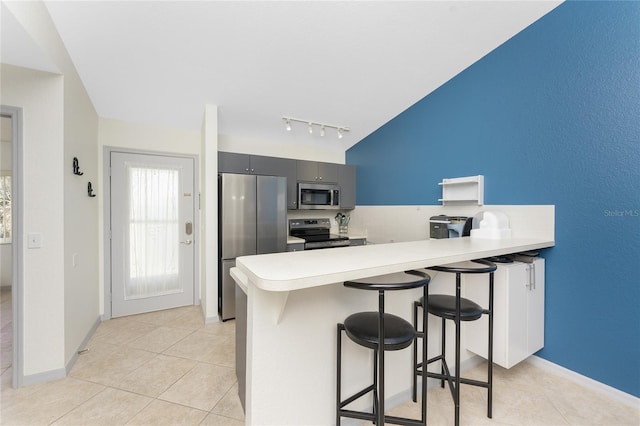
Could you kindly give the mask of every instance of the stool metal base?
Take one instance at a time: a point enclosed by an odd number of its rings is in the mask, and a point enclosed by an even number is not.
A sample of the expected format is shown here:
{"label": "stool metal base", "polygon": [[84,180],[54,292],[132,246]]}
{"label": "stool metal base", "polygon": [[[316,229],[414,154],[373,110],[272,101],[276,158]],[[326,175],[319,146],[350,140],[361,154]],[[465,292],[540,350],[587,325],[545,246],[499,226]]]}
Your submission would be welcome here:
{"label": "stool metal base", "polygon": [[[344,324],[340,323],[337,326],[337,350],[338,354],[337,371],[337,378],[336,425],[340,425],[340,418],[344,417],[370,421],[377,425],[381,417],[379,411],[378,386],[378,350],[374,351],[373,383],[369,386],[342,401],[341,398],[341,373],[342,333],[344,330]],[[426,426],[426,383],[423,390],[422,401],[422,419],[415,419],[386,415],[382,415],[382,424],[393,424],[413,426]],[[348,405],[373,391],[373,413],[366,412],[344,409]]]}
{"label": "stool metal base", "polygon": [[[423,385],[422,407],[420,420],[385,415],[385,351],[401,350],[417,344],[417,334],[414,326],[403,319],[391,314],[385,314],[385,291],[393,291],[413,289],[422,287],[424,296],[428,295],[427,286],[431,277],[424,271],[408,271],[404,273],[419,277],[410,279],[404,274],[401,278],[389,280],[388,276],[373,277],[363,281],[345,281],[343,286],[363,290],[373,290],[378,292],[378,301],[377,324],[372,319],[368,312],[353,314],[346,319],[344,324],[337,324],[337,358],[336,425],[340,425],[341,416],[371,421],[379,426],[389,423],[404,425],[426,426],[426,381]],[[344,331],[355,344],[374,350],[373,383],[343,401],[341,396],[342,336]],[[350,410],[344,407],[370,393],[373,392],[373,407],[372,412],[366,412]],[[426,363],[426,340],[423,339],[423,357],[422,361]],[[426,327],[426,318],[422,327]],[[364,322],[360,321],[365,318]]]}
{"label": "stool metal base", "polygon": [[[456,315],[452,320],[455,326],[455,373],[452,374],[445,358],[446,339],[445,324],[445,318],[441,317],[442,328],[441,333],[441,354],[424,361],[424,353],[422,362],[417,362],[417,345],[414,345],[413,401],[416,402],[417,376],[422,376],[423,388],[427,378],[433,378],[440,379],[442,389],[446,380],[454,403],[454,420],[456,426],[460,424],[460,385],[465,384],[487,388],[487,417],[492,419],[492,387],[493,365],[492,361],[493,347],[493,293],[495,265],[483,262],[477,262],[491,265],[493,270],[489,270],[489,307],[481,313],[488,316],[488,354],[487,381],[481,381],[460,377],[460,356],[461,344],[460,340],[461,324],[460,306],[461,294],[461,281],[460,274],[465,272],[457,271],[452,268],[451,272],[456,272]],[[422,307],[424,317],[428,317],[428,294],[424,299],[424,305],[418,301],[414,302],[414,326],[417,326],[418,308]],[[437,361],[441,361],[441,373],[427,371],[426,366]],[[416,339],[421,338],[426,341],[426,326],[422,331],[418,331]],[[447,272],[443,266],[439,269]],[[423,324],[427,323],[423,317]]]}

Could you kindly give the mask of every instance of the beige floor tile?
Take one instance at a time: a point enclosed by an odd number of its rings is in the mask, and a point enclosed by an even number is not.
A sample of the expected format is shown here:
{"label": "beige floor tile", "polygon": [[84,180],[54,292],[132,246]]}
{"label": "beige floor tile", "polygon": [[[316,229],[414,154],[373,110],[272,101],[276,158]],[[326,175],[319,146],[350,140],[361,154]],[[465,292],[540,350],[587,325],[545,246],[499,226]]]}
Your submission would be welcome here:
{"label": "beige floor tile", "polygon": [[127,425],[136,426],[159,426],[163,425],[184,426],[198,425],[206,417],[208,412],[160,400],[155,400],[137,414]]}
{"label": "beige floor tile", "polygon": [[[9,367],[5,369],[2,369],[2,373],[0,375],[0,392],[4,392],[6,388],[7,390],[12,388],[12,381],[13,371],[12,367]],[[2,401],[2,393],[0,393],[0,404]]]}
{"label": "beige floor tile", "polygon": [[202,331],[213,334],[223,336],[235,336],[235,320],[231,320],[223,322],[222,321],[205,325]]}
{"label": "beige floor tile", "polygon": [[211,413],[226,417],[228,417],[242,421],[245,421],[245,415],[238,394],[238,386],[236,382],[231,388],[211,411]]}
{"label": "beige floor tile", "polygon": [[118,383],[117,387],[124,390],[152,397],[156,397],[166,390],[195,366],[197,362],[193,360],[162,355],[158,355],[145,363],[127,375]]}
{"label": "beige floor tile", "polygon": [[10,323],[0,328],[0,347],[2,347],[6,345],[12,344],[13,340],[13,325],[14,324]]}
{"label": "beige floor tile", "polygon": [[28,425],[49,424],[72,410],[105,389],[103,386],[71,378],[67,378],[62,380],[16,389],[11,388],[2,390],[2,404],[0,417],[3,425]]}
{"label": "beige floor tile", "polygon": [[107,388],[56,421],[52,425],[90,425],[95,426],[102,425],[109,426],[127,423],[148,405],[152,402],[151,398],[120,390],[111,388]]}
{"label": "beige floor tile", "polygon": [[[105,343],[115,345],[121,345],[126,344],[147,335],[159,327],[156,325],[133,321],[120,321],[117,326],[113,326],[108,330],[94,336],[91,340],[92,344],[101,343]],[[99,328],[102,327],[103,323]]]}
{"label": "beige floor tile", "polygon": [[214,414],[209,414],[203,421],[199,426],[244,426],[244,421],[241,421],[227,417],[221,416]]}
{"label": "beige floor tile", "polygon": [[187,306],[183,307],[152,312],[126,317],[128,320],[163,326],[174,326],[177,319],[186,314],[191,310],[201,308],[198,306]]}
{"label": "beige floor tile", "polygon": [[0,304],[0,328],[5,326],[8,324],[12,323],[13,318],[12,303],[11,301],[6,301],[1,303]]}
{"label": "beige floor tile", "polygon": [[127,343],[126,346],[158,353],[161,353],[193,332],[193,331],[186,329],[162,326],[159,326],[148,333]]}
{"label": "beige floor tile", "polygon": [[174,327],[184,328],[192,330],[198,330],[204,328],[205,326],[203,314],[201,308],[198,306],[194,306],[187,308],[182,308],[185,309],[185,313],[177,318],[172,322],[171,326]]}
{"label": "beige floor tile", "polygon": [[210,411],[224,396],[236,382],[236,378],[234,369],[203,363],[199,363],[190,371],[167,390],[157,398],[202,410]]}
{"label": "beige floor tile", "polygon": [[600,397],[598,393],[590,389],[584,389],[579,385],[565,378],[557,376],[553,379],[555,385],[551,388],[541,388],[555,407],[567,420],[570,424],[581,425],[640,425],[640,406],[634,409],[620,402]]}
{"label": "beige floor tile", "polygon": [[200,330],[191,334],[165,351],[164,354],[191,359],[195,360],[235,368],[235,337],[226,335],[217,335]]}
{"label": "beige floor tile", "polygon": [[156,356],[157,354],[142,350],[124,347],[117,347],[113,352],[103,353],[97,353],[95,352],[84,355],[80,358],[86,357],[87,361],[77,362],[71,372],[71,376],[77,378],[109,386],[117,387],[121,383],[124,378],[136,369]]}
{"label": "beige floor tile", "polygon": [[9,345],[3,345],[0,349],[0,369],[4,370],[12,365],[13,357],[13,347],[10,343]]}

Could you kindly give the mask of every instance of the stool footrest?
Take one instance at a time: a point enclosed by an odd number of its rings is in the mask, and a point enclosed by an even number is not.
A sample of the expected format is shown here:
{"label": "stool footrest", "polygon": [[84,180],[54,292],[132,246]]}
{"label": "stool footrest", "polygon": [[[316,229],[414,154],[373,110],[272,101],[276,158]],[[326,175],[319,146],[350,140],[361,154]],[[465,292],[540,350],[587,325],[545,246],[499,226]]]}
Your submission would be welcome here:
{"label": "stool footrest", "polygon": [[375,421],[375,417],[373,413],[369,413],[356,411],[352,410],[341,410],[343,409],[339,410],[339,415],[342,417],[356,418],[357,419]]}
{"label": "stool footrest", "polygon": [[341,402],[340,407],[341,408],[349,404],[363,396],[369,392],[377,390],[374,384],[373,384],[368,387],[360,391],[348,398]]}

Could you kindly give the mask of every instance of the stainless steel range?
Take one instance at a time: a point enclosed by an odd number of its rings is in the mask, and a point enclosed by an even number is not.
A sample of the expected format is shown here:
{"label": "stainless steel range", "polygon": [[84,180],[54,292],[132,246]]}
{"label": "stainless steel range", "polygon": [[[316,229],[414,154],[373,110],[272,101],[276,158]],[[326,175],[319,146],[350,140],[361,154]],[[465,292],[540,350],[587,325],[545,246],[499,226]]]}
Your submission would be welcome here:
{"label": "stainless steel range", "polygon": [[341,236],[330,233],[331,224],[330,219],[324,218],[322,219],[289,219],[289,230],[291,236],[301,238],[305,240],[305,250],[318,249],[350,246],[349,238],[345,236]]}

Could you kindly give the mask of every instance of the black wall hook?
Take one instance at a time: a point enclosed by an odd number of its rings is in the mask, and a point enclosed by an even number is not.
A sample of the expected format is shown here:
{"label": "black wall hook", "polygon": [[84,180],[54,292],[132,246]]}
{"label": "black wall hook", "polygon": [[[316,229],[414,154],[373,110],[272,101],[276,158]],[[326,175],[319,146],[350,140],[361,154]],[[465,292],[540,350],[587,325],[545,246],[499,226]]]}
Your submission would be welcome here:
{"label": "black wall hook", "polygon": [[80,176],[84,174],[84,173],[80,171],[79,167],[79,163],[77,157],[74,157],[73,160],[73,173]]}
{"label": "black wall hook", "polygon": [[93,190],[91,182],[88,182],[87,192],[89,197],[96,197],[96,194],[93,194]]}

